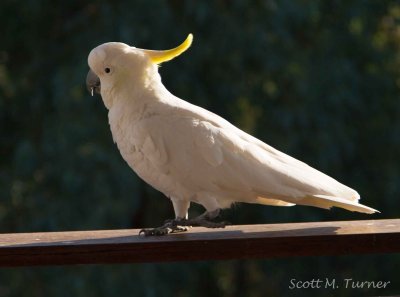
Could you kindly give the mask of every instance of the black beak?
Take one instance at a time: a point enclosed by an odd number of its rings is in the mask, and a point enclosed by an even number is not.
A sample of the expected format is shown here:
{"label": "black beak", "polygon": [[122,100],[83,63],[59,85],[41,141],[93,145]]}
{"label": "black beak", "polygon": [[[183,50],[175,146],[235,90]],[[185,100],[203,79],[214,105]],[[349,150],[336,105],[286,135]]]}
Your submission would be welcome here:
{"label": "black beak", "polygon": [[86,78],[86,85],[88,90],[93,97],[94,93],[99,94],[100,94],[101,88],[100,80],[98,76],[91,70],[89,70],[89,71]]}

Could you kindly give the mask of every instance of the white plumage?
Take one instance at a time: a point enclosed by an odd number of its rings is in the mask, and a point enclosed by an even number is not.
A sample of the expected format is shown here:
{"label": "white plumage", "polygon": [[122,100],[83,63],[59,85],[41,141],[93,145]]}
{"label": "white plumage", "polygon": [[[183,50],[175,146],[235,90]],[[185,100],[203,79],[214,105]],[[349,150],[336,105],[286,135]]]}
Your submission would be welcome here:
{"label": "white plumage", "polygon": [[353,211],[372,213],[377,211],[358,203],[359,197],[357,192],[302,162],[295,159],[279,151],[237,128],[216,114],[182,100],[169,92],[164,86],[158,73],[158,64],[173,58],[187,49],[191,43],[192,37],[190,34],[186,41],[175,49],[167,51],[152,51],[135,48],[122,43],[105,43],[92,50],[88,59],[91,70],[100,78],[102,99],[109,112],[108,116],[113,138],[126,162],[141,178],[170,198],[174,206],[176,217],[185,219],[191,201],[204,206],[208,212],[228,207],[234,202],[257,203],[276,206],[309,205],[323,208],[338,207]]}

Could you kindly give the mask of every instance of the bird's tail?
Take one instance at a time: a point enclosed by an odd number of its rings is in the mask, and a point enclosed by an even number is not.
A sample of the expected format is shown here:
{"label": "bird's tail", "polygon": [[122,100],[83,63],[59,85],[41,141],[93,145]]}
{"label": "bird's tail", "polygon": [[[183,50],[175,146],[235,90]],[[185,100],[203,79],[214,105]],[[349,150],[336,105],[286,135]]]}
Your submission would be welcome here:
{"label": "bird's tail", "polygon": [[328,209],[332,207],[338,207],[343,208],[350,211],[354,211],[371,214],[379,211],[367,206],[358,203],[357,200],[353,201],[337,197],[324,195],[308,195],[296,201],[295,203],[301,205],[305,205],[318,207]]}

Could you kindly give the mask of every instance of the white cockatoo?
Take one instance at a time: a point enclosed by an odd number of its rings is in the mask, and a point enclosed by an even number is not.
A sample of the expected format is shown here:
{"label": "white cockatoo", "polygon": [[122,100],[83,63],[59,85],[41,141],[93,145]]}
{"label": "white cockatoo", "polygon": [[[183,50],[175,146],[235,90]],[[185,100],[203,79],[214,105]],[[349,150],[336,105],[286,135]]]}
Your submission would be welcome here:
{"label": "white cockatoo", "polygon": [[[178,56],[189,48],[194,37],[190,33],[186,40],[174,49],[162,51],[139,49],[120,42],[105,43],[93,49],[88,56],[89,72],[87,78],[87,86],[91,93],[95,92],[100,93],[108,112],[109,123],[113,138],[123,158],[136,173],[146,182],[166,195],[172,202],[176,218],[168,221],[159,228],[142,230],[145,235],[160,235],[185,230],[185,226],[223,227],[224,223],[211,222],[218,216],[221,209],[230,207],[234,202],[242,202],[278,206],[306,205],[323,208],[339,207],[352,211],[367,213],[373,213],[377,210],[359,203],[360,196],[356,191],[304,163],[277,150],[258,139],[244,132],[216,114],[183,100],[170,93],[162,83],[158,70],[159,65]],[[200,203],[206,210],[205,214],[193,219],[188,219],[188,210],[191,202]]]}

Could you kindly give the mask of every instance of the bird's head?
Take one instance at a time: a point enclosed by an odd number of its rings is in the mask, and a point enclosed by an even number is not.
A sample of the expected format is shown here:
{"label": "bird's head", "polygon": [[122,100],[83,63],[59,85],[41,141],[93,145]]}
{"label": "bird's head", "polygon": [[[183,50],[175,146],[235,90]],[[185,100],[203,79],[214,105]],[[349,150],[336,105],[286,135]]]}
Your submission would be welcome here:
{"label": "bird's head", "polygon": [[110,95],[117,86],[126,83],[130,86],[146,86],[153,78],[154,72],[157,73],[157,65],[170,60],[178,56],[189,48],[192,42],[193,37],[190,33],[185,41],[177,47],[170,50],[149,50],[132,47],[124,43],[114,42],[105,43],[93,49],[88,56],[88,62],[90,69],[86,79],[86,83],[88,90],[92,95],[95,93],[101,94],[104,100],[106,96]]}

